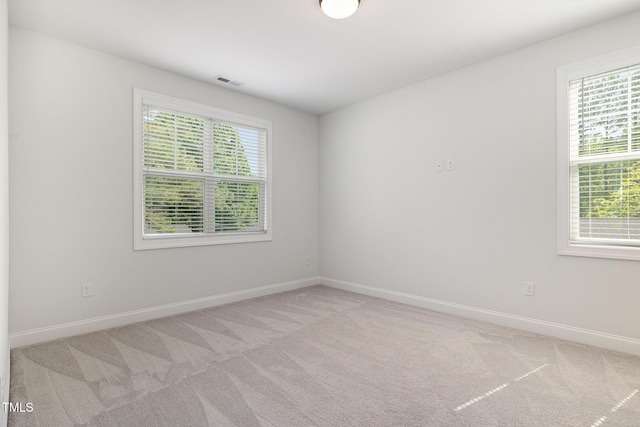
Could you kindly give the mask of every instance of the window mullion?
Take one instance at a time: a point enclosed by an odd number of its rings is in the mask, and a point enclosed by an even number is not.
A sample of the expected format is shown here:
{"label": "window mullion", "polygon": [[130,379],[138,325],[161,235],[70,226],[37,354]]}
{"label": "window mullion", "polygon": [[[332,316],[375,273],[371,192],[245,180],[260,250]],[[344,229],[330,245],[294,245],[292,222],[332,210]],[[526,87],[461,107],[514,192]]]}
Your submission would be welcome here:
{"label": "window mullion", "polygon": [[214,168],[213,162],[214,156],[214,128],[212,120],[205,120],[204,126],[203,157],[203,169],[206,176],[205,181],[204,202],[205,210],[205,233],[215,233],[215,180],[213,176]]}
{"label": "window mullion", "polygon": [[619,152],[621,153],[616,153],[600,155],[587,156],[575,157],[570,160],[572,166],[573,165],[588,164],[603,163],[621,161],[629,161],[640,160],[640,152],[634,152],[630,153],[624,152]]}

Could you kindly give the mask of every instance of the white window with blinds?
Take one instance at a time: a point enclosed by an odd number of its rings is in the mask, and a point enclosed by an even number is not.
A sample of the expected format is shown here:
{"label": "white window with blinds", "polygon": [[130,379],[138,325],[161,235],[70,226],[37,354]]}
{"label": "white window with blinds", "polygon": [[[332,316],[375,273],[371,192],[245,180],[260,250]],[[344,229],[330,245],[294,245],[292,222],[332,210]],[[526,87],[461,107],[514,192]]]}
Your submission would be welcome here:
{"label": "white window with blinds", "polygon": [[636,48],[558,68],[558,250],[559,254],[626,259],[640,259],[640,48]]}
{"label": "white window with blinds", "polygon": [[134,250],[263,241],[272,239],[270,189],[270,146],[271,122],[139,89],[134,90]]}

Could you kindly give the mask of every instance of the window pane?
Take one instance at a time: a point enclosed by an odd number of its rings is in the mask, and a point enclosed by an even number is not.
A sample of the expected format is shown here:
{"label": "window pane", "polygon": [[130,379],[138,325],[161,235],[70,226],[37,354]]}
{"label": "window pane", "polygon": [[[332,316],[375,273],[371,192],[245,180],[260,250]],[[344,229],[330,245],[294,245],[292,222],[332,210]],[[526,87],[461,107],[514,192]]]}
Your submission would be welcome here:
{"label": "window pane", "polygon": [[586,164],[579,166],[579,183],[580,237],[587,238],[640,239],[640,161],[618,161],[614,162]]}
{"label": "window pane", "polygon": [[144,163],[146,168],[153,168],[201,172],[203,168],[204,121],[200,118],[163,111],[146,106],[144,118]]}
{"label": "window pane", "polygon": [[144,185],[145,197],[145,235],[154,234],[202,233],[204,229],[204,180],[172,177],[146,176]]}
{"label": "window pane", "polygon": [[226,175],[249,176],[263,176],[263,171],[262,163],[264,159],[264,132],[261,130],[225,123],[217,122],[213,124],[214,134],[214,173]]}
{"label": "window pane", "polygon": [[625,69],[614,73],[595,76],[583,79],[579,92],[580,101],[577,107],[580,120],[579,128],[580,138],[579,156],[594,155],[628,151],[630,91],[629,71]]}
{"label": "window pane", "polygon": [[222,181],[216,183],[215,190],[215,227],[216,231],[228,232],[243,231],[259,231],[263,229],[260,223],[260,219],[259,210],[261,194],[261,186],[257,183],[246,183]]}

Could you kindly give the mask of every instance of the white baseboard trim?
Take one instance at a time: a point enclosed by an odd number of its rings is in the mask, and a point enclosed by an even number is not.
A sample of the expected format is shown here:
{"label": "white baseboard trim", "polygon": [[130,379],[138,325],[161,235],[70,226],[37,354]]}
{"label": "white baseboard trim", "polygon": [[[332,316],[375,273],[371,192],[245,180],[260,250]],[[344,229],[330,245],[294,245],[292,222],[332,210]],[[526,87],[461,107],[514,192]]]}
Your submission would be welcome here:
{"label": "white baseboard trim", "polygon": [[320,284],[348,291],[442,312],[531,332],[575,342],[625,353],[640,357],[640,340],[561,324],[468,306],[410,294],[324,277],[320,277]]}
{"label": "white baseboard trim", "polygon": [[10,334],[10,342],[11,348],[15,348],[39,343],[61,338],[97,331],[173,315],[240,301],[320,284],[320,277],[312,277],[303,279],[258,287],[170,304],[88,319],[14,333]]}

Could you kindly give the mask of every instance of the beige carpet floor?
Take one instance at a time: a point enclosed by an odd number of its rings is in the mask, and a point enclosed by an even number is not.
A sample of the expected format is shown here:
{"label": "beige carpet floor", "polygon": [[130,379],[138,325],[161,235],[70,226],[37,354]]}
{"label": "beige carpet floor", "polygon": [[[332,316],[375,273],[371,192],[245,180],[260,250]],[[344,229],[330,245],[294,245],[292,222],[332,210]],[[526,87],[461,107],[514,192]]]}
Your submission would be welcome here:
{"label": "beige carpet floor", "polygon": [[10,413],[9,426],[133,426],[137,427],[222,426],[262,426],[266,427],[339,426],[640,426],[640,358],[488,324],[320,286],[275,295],[12,350],[11,402],[33,403],[33,413]]}

